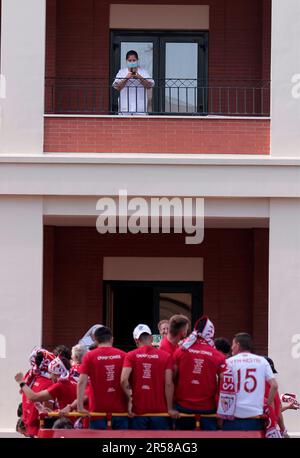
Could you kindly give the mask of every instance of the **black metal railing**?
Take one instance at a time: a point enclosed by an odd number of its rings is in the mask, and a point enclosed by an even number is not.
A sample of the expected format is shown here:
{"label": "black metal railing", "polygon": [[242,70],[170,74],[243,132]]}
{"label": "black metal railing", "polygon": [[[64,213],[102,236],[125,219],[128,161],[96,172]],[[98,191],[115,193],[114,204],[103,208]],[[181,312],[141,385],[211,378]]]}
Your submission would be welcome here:
{"label": "black metal railing", "polygon": [[136,85],[136,80],[129,81],[121,92],[116,89],[118,81],[110,81],[98,78],[47,78],[45,86],[45,113],[50,114],[139,114],[160,115],[212,115],[235,116],[270,116],[270,81],[262,80],[222,80],[210,79],[206,85],[202,80],[191,79],[167,79],[155,81],[154,87],[148,89]]}

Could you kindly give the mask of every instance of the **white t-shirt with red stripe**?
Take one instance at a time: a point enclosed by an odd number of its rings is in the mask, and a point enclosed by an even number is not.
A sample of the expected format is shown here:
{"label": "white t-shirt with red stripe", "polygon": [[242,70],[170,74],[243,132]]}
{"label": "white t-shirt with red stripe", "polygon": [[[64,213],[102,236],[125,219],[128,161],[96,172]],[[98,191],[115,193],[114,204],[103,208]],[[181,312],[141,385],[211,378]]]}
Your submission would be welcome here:
{"label": "white t-shirt with red stripe", "polygon": [[264,357],[249,353],[240,353],[226,360],[233,372],[236,393],[236,404],[235,417],[240,418],[247,418],[263,415],[265,386],[265,382],[274,378],[274,375],[268,362]]}

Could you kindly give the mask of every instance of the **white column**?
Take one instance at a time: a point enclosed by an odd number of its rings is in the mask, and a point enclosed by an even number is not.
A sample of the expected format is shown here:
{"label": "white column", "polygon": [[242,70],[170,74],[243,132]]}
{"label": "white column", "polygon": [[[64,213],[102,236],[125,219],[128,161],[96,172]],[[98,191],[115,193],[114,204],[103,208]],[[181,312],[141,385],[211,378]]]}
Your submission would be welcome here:
{"label": "white column", "polygon": [[[271,199],[270,206],[270,227],[269,282],[269,355],[274,361],[279,374],[278,378],[281,394],[285,392],[297,394],[300,399],[300,199]],[[300,432],[300,417],[299,412],[289,411],[283,415],[290,431]]]}
{"label": "white column", "polygon": [[45,70],[45,41],[46,7],[45,0],[2,0],[1,59],[1,82],[2,90],[0,94],[0,154],[29,153],[42,153],[43,147],[44,84]]}
{"label": "white column", "polygon": [[16,422],[16,409],[20,399],[18,392],[18,387],[14,379],[15,373],[20,370],[24,371],[28,370],[28,356],[33,346],[41,344],[42,324],[42,297],[43,233],[42,198],[0,197],[0,338],[0,430],[6,428],[15,428]]}
{"label": "white column", "polygon": [[272,0],[272,70],[271,74],[272,86],[272,106],[271,113],[272,117],[271,128],[271,154],[275,156],[295,156],[300,157],[300,137],[299,133],[300,111],[300,50],[299,41],[300,19],[300,4],[299,0]]}

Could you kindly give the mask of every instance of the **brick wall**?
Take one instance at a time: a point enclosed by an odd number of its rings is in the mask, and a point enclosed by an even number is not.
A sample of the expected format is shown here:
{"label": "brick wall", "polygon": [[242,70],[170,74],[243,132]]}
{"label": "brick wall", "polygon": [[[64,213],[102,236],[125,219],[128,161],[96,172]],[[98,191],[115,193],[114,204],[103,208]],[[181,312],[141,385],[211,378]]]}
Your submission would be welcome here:
{"label": "brick wall", "polygon": [[236,332],[245,331],[253,333],[256,341],[256,350],[262,353],[267,353],[268,299],[268,229],[247,230],[237,229],[206,229],[204,242],[200,246],[185,245],[183,236],[178,234],[124,235],[99,235],[94,228],[74,227],[50,227],[45,227],[44,252],[44,299],[43,322],[43,344],[47,346],[62,343],[73,345],[92,324],[103,321],[103,297],[102,268],[104,256],[173,256],[176,252],[176,257],[185,256],[204,257],[204,312],[210,315],[216,326],[216,334],[231,339]]}
{"label": "brick wall", "polygon": [[[270,4],[271,0],[189,0],[189,4],[210,4],[209,55],[209,78],[231,78],[254,79],[269,78],[270,72]],[[109,73],[109,4],[110,0],[47,0],[47,23],[52,24],[47,27],[47,56],[56,55],[56,76],[108,77]],[[139,4],[143,3],[160,4],[160,0],[138,0]],[[164,4],[182,4],[182,0],[164,0]],[[118,0],[118,3],[135,3],[135,0]],[[56,22],[56,40],[53,39],[53,27]],[[47,67],[47,76],[52,76],[52,71]],[[49,50],[56,48],[55,53]]]}
{"label": "brick wall", "polygon": [[180,153],[219,154],[258,154],[267,155],[270,151],[270,120],[265,120],[193,119],[143,118],[124,118],[120,117],[112,118],[58,118],[45,118],[44,145],[44,152],[87,152],[112,153],[116,152],[129,153]]}

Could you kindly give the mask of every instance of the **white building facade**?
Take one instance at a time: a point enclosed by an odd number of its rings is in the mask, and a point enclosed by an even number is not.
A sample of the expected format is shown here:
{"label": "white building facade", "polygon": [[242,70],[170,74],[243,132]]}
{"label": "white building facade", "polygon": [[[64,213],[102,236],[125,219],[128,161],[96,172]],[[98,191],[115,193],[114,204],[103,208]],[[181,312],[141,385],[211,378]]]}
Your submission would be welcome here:
{"label": "white building facade", "polygon": [[[46,32],[46,0],[2,0],[1,18],[0,171],[0,430],[13,430],[16,422],[16,412],[19,396],[14,378],[15,372],[28,369],[28,356],[34,345],[43,345],[43,313],[45,309],[44,274],[44,227],[50,225],[58,227],[93,227],[97,214],[96,203],[99,198],[105,196],[116,198],[120,189],[127,189],[130,196],[140,196],[148,199],[154,196],[203,197],[205,204],[205,217],[209,228],[265,228],[269,230],[268,289],[268,352],[274,361],[279,374],[280,391],[300,394],[300,99],[300,52],[298,41],[300,26],[300,4],[298,0],[272,0],[271,95],[271,146],[269,155],[221,154],[205,154],[139,153],[124,153],[120,143],[120,151],[115,153],[59,152],[44,152],[44,129],[45,115],[44,104]],[[296,412],[288,412],[285,417],[288,430],[295,433],[300,432],[300,420]],[[252,322],[261,320],[253,311]],[[204,288],[206,266],[204,258]]]}

